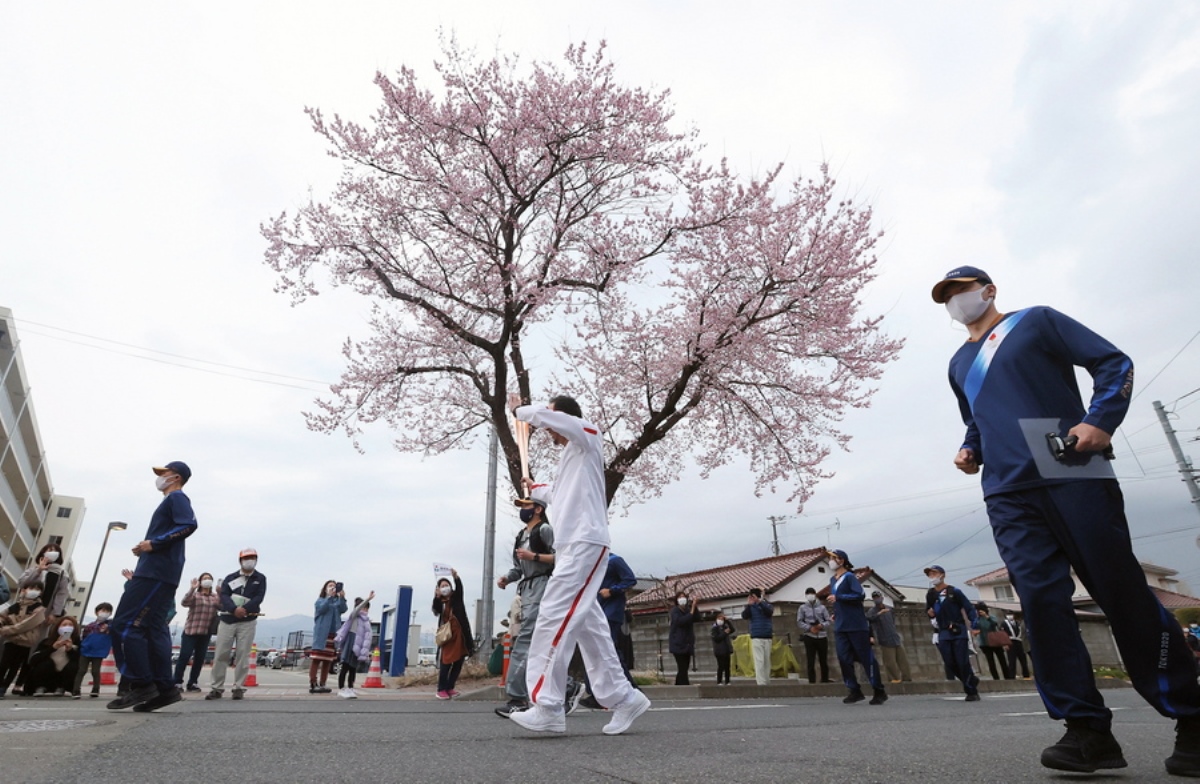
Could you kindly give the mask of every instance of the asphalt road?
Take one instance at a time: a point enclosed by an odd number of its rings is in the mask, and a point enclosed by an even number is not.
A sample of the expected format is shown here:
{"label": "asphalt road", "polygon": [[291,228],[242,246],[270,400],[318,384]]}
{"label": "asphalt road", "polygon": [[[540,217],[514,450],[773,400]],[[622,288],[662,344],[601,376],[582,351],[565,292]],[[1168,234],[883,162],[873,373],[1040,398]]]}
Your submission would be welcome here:
{"label": "asphalt road", "polygon": [[1105,691],[1130,768],[1094,776],[1059,774],[1038,765],[1040,749],[1058,739],[1062,727],[1046,718],[1033,691],[993,695],[976,704],[948,695],[896,696],[883,706],[844,705],[836,698],[729,700],[658,700],[625,736],[607,737],[600,732],[608,714],[581,710],[569,718],[566,736],[534,736],[492,713],[492,702],[439,702],[427,693],[367,692],[356,702],[306,694],[302,674],[269,672],[242,702],[190,699],[155,714],[106,711],[103,700],[7,699],[0,703],[0,782],[147,783],[193,780],[213,782],[500,782],[792,782],[1021,782],[1071,779],[1140,782],[1171,781],[1161,766],[1173,742],[1172,723],[1153,712],[1129,689]]}

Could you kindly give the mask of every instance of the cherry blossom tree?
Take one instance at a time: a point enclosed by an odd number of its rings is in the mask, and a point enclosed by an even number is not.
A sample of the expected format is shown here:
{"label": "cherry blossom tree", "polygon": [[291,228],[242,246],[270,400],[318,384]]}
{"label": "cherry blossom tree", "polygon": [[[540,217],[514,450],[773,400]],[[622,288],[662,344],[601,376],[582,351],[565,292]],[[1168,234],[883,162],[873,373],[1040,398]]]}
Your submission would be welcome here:
{"label": "cherry blossom tree", "polygon": [[[444,43],[438,92],[422,87],[412,69],[375,77],[383,103],[367,125],[307,110],[314,126],[344,170],[331,194],[263,223],[267,264],[279,273],[278,289],[301,301],[328,285],[347,286],[373,301],[369,336],[345,343],[346,370],[307,420],[313,429],[357,436],[368,423],[382,422],[394,430],[397,449],[435,454],[468,445],[491,425],[496,428],[514,489],[521,485],[518,452],[505,406],[508,392],[538,402],[558,393],[573,394],[606,437],[608,500],[625,506],[656,494],[684,471],[683,455],[691,455],[704,475],[737,456],[748,456],[759,491],[784,487],[798,508],[809,495],[831,447],[848,443],[838,424],[848,409],[868,405],[874,383],[902,345],[880,331],[880,318],[860,315],[860,294],[874,276],[876,241],[869,208],[840,199],[825,167],[816,178],[783,183],[780,166],[759,178],[741,178],[724,163],[705,162],[694,130],[676,131],[669,93],[621,85],[604,47],[571,46],[561,62],[523,63],[513,55],[483,60],[451,40]],[[547,462],[534,446],[535,468]]]}

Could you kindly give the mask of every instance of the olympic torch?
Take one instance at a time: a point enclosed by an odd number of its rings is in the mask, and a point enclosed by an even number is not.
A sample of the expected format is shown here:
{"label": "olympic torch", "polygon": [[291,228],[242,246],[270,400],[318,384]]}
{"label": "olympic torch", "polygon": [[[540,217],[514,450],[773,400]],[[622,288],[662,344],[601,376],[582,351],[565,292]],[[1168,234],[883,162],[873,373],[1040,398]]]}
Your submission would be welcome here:
{"label": "olympic torch", "polygon": [[[519,406],[521,402],[520,395],[513,393],[509,395],[509,409],[513,414],[513,431],[518,449],[522,478],[529,477],[529,459],[528,454],[529,450],[530,424],[515,417],[515,408]],[[522,494],[526,490],[522,487]]]}

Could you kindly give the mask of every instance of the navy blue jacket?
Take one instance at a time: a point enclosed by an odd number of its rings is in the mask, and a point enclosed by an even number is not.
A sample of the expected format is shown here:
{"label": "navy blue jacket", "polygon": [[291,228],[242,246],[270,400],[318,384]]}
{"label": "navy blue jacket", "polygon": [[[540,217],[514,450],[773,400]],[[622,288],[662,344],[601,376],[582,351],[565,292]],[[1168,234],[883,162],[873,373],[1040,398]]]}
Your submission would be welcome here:
{"label": "navy blue jacket", "polygon": [[834,608],[834,633],[869,631],[870,625],[864,610],[865,591],[852,571],[848,571],[840,578],[831,575],[830,582],[831,594],[837,599]]}
{"label": "navy blue jacket", "polygon": [[[256,570],[249,575],[245,575],[239,570],[229,575],[223,580],[219,590],[220,608],[219,616],[222,621],[234,623],[255,620],[254,613],[261,612],[261,603],[265,597],[267,581],[264,575]],[[232,598],[235,594],[245,597],[246,602],[242,605],[248,614],[244,619],[232,615],[237,606]],[[234,589],[229,586],[240,578],[243,578],[243,584]],[[314,640],[314,647],[322,648],[324,643],[318,644]]]}
{"label": "navy blue jacket", "polygon": [[606,572],[601,584],[600,588],[610,590],[609,598],[599,597],[599,602],[610,624],[624,624],[625,620],[626,598],[626,591],[635,586],[637,581],[635,576],[628,564],[619,555],[610,552]]}
{"label": "navy blue jacket", "polygon": [[772,604],[764,599],[760,599],[758,603],[746,605],[742,613],[742,618],[750,621],[750,628],[749,632],[752,639],[773,639],[773,617],[774,608]]}
{"label": "navy blue jacket", "polygon": [[176,587],[180,582],[185,560],[185,539],[195,532],[198,525],[189,499],[180,489],[166,495],[153,514],[145,538],[151,543],[152,551],[141,553],[133,576],[156,580]]}
{"label": "navy blue jacket", "polygon": [[948,585],[940,591],[931,587],[927,592],[926,601],[926,609],[933,609],[938,626],[938,640],[943,641],[969,637],[969,630],[977,624],[978,615],[973,605],[961,590]]}
{"label": "navy blue jacket", "polygon": [[[1000,324],[981,340],[965,343],[950,360],[949,379],[967,428],[962,447],[971,449],[983,467],[982,486],[985,496],[1076,480],[1042,478],[1019,423],[1022,419],[1060,419],[1059,435],[1082,421],[1111,434],[1121,424],[1130,404],[1133,376],[1132,360],[1108,341],[1067,316],[1044,306],[1006,314],[1001,323],[1017,320],[992,357],[973,405],[968,402],[968,375],[973,364],[985,361],[980,351]],[[1084,408],[1075,375],[1075,365],[1085,368],[1094,380],[1094,390],[1088,410]]]}

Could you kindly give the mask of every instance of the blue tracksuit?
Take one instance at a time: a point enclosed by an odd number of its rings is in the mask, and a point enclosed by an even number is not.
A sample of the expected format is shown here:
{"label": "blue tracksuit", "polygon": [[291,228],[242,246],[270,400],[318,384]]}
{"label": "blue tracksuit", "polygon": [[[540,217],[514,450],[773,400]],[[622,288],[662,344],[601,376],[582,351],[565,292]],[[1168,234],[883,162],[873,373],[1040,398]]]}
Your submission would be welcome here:
{"label": "blue tracksuit", "polygon": [[180,582],[185,558],[185,539],[196,530],[197,524],[189,499],[180,489],[166,495],[153,514],[145,538],[152,544],[152,551],[141,553],[132,578],[128,582],[110,624],[114,659],[119,670],[134,688],[154,683],[161,693],[174,689],[170,660],[172,648],[167,616],[173,611],[175,589]]}
{"label": "blue tracksuit", "polygon": [[854,668],[854,662],[861,663],[866,669],[871,684],[876,691],[884,688],[870,642],[870,626],[864,610],[865,591],[853,573],[847,570],[840,578],[836,574],[830,578],[830,591],[836,602],[834,608],[834,631],[836,652],[844,683],[852,692],[861,690]]}
{"label": "blue tracksuit", "polygon": [[[1038,689],[1052,718],[1081,720],[1102,731],[1111,725],[1111,715],[1095,686],[1090,658],[1080,636],[1070,596],[1074,593],[1071,568],[1105,613],[1135,688],[1158,712],[1171,717],[1200,716],[1200,689],[1196,682],[1194,659],[1173,616],[1165,611],[1152,592],[1132,551],[1120,488],[1115,479],[1097,475],[1105,463],[1099,455],[1083,456],[1067,467],[1050,459],[1043,432],[1063,434],[1082,421],[1112,434],[1124,418],[1132,393],[1133,367],[1129,358],[1100,336],[1051,308],[1038,307],[1008,314],[981,340],[964,344],[950,361],[949,378],[967,428],[963,446],[972,449],[983,468],[982,486],[996,543],[1023,605]],[[1095,382],[1090,404],[1085,410],[1075,379],[1074,367],[1084,367]]]}
{"label": "blue tracksuit", "polygon": [[947,671],[963,683],[965,693],[969,695],[977,693],[979,680],[971,668],[969,638],[971,629],[977,627],[978,617],[977,611],[962,591],[952,586],[947,586],[939,591],[931,586],[926,596],[926,609],[934,611],[933,619],[937,622],[938,648]]}

